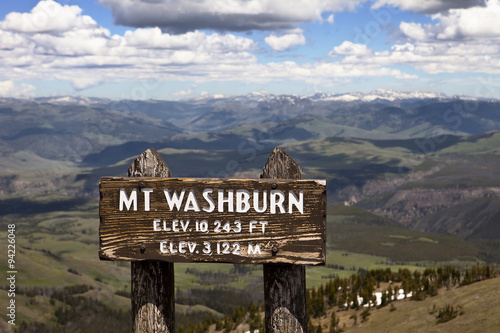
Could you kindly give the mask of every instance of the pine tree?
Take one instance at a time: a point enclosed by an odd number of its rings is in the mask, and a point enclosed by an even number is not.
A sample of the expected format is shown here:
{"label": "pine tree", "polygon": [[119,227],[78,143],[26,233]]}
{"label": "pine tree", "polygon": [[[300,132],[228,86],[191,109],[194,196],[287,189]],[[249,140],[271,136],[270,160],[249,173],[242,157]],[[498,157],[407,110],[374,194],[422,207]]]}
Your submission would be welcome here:
{"label": "pine tree", "polygon": [[361,314],[360,314],[362,318],[362,322],[366,322],[368,319],[368,317],[372,314],[369,311],[369,309],[364,310]]}
{"label": "pine tree", "polygon": [[393,298],[393,291],[391,287],[389,286],[388,286],[386,294],[387,294],[387,301],[388,303],[392,302]]}
{"label": "pine tree", "polygon": [[358,325],[357,324],[357,314],[355,313],[353,314],[349,317],[349,319],[353,319],[354,323],[354,326]]}
{"label": "pine tree", "polygon": [[338,327],[340,322],[340,318],[337,318],[335,312],[336,311],[332,311],[330,325],[330,333],[334,333],[339,331]]}

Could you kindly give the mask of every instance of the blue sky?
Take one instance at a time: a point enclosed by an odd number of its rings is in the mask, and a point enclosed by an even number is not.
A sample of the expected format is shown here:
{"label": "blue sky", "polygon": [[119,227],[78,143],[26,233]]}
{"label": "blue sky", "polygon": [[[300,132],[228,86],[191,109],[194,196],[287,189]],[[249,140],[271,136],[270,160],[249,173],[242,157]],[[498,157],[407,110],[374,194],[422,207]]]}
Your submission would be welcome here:
{"label": "blue sky", "polygon": [[351,0],[183,0],[87,0],[37,1],[17,0],[0,3],[0,97],[77,95],[118,99],[179,99],[216,95],[241,95],[257,91],[265,91],[276,94],[293,94],[305,96],[320,92],[328,93],[369,92],[379,89],[391,89],[397,91],[422,91],[500,99],[500,0]]}

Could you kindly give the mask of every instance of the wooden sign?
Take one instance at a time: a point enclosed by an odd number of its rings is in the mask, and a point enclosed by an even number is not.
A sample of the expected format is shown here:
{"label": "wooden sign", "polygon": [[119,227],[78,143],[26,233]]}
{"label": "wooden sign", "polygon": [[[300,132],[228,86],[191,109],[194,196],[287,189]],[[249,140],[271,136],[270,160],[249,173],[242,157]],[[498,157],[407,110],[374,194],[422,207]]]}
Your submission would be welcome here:
{"label": "wooden sign", "polygon": [[107,260],[160,260],[174,262],[281,263],[324,265],[326,249],[326,180],[238,179],[123,178],[105,177],[100,179],[100,258]]}

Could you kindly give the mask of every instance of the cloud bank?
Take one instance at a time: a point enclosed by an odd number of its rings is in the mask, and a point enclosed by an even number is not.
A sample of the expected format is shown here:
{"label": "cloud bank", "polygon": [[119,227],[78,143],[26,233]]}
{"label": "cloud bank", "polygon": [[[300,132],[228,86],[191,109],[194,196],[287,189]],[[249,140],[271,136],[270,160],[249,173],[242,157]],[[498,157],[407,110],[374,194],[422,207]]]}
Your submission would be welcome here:
{"label": "cloud bank", "polygon": [[[500,74],[500,25],[496,24],[500,13],[500,0],[488,0],[478,7],[468,0],[466,8],[454,8],[450,2],[433,0],[424,3],[429,7],[420,10],[429,11],[432,5],[447,10],[432,14],[430,23],[402,22],[394,28],[398,39],[381,50],[370,45],[346,40],[334,43],[322,54],[296,61],[276,53],[287,51],[292,52],[309,43],[308,32],[297,26],[299,22],[334,22],[331,10],[352,10],[362,1],[297,1],[297,7],[292,8],[286,1],[219,1],[208,10],[209,1],[190,1],[144,0],[128,1],[101,0],[108,6],[114,6],[115,17],[123,15],[132,20],[146,20],[147,15],[159,15],[149,12],[172,6],[157,26],[144,26],[146,21],[120,35],[112,34],[76,5],[63,5],[51,0],[40,1],[29,13],[9,13],[0,24],[0,78],[0,96],[33,93],[34,86],[18,83],[29,81],[69,81],[77,91],[101,84],[118,82],[177,81],[191,82],[192,86],[205,82],[232,82],[261,83],[299,81],[316,86],[326,86],[355,79],[390,77],[397,80],[413,80],[424,74],[432,75],[442,73],[477,73]],[[267,36],[263,35],[260,40],[253,36],[235,33],[195,29],[169,21],[172,13],[185,12],[184,20],[191,16],[202,16],[204,9],[207,17],[201,26],[230,30],[244,29],[233,16],[242,14],[259,16],[266,12],[259,22],[248,20],[246,29],[269,29]],[[193,90],[179,90],[177,96],[190,95]],[[387,4],[390,0],[376,0],[371,5]],[[132,15],[132,2],[137,4],[137,16]],[[392,6],[403,6],[402,2],[392,0]],[[406,6],[417,6],[417,2],[410,2]],[[199,9],[193,9],[195,4],[199,4]]]}
{"label": "cloud bank", "polygon": [[[83,89],[105,82],[137,81],[153,79],[159,81],[175,80],[196,82],[223,81],[267,82],[293,79],[308,82],[331,82],[332,78],[343,78],[357,76],[392,76],[400,78],[410,77],[398,70],[385,68],[377,64],[368,64],[361,66],[338,63],[310,63],[298,64],[292,61],[260,63],[254,52],[258,49],[257,42],[249,38],[228,34],[202,32],[197,30],[179,34],[170,34],[157,27],[129,30],[123,36],[110,34],[108,30],[98,25],[91,17],[83,15],[81,9],[76,6],[62,5],[50,0],[41,2],[28,13],[10,13],[0,24],[0,55],[4,61],[0,65],[0,75],[8,80],[61,80],[71,82],[75,89]],[[301,30],[294,29],[282,35],[271,35],[264,40],[276,51],[283,51],[306,42]],[[330,5],[339,3],[330,1]]]}
{"label": "cloud bank", "polygon": [[188,31],[207,29],[227,31],[270,30],[294,29],[298,24],[309,23],[322,20],[321,16],[322,12],[352,10],[366,0],[295,0],[291,2],[287,0],[222,0],[218,1],[208,0],[108,0],[99,0],[100,4],[111,9],[116,23],[121,25],[133,27],[158,27],[164,30],[175,33],[184,33]]}
{"label": "cloud bank", "polygon": [[18,96],[28,97],[32,96],[32,92],[36,89],[34,86],[27,84],[22,84],[24,83],[19,84],[9,80],[5,81],[0,81],[0,97],[20,97]]}
{"label": "cloud bank", "polygon": [[376,0],[372,7],[374,9],[378,9],[388,5],[405,11],[408,10],[430,14],[443,13],[448,11],[451,9],[464,9],[481,6],[485,6],[485,0]]}
{"label": "cloud bank", "polygon": [[303,34],[302,30],[298,29],[300,30],[293,32],[289,33],[279,36],[272,34],[265,38],[265,42],[275,51],[279,52],[287,50],[299,45],[306,45],[306,39]]}
{"label": "cloud bank", "polygon": [[[500,74],[500,26],[497,22],[500,17],[500,0],[490,0],[484,3],[485,7],[477,7],[454,9],[450,9],[445,13],[432,14],[433,24],[424,24],[412,22],[400,22],[399,29],[401,43],[392,45],[389,50],[376,52],[368,48],[363,44],[357,44],[347,41],[333,48],[329,55],[333,57],[345,56],[340,63],[351,64],[389,66],[407,66],[429,74],[450,73],[477,73]],[[417,2],[429,5],[438,3],[442,5],[450,3],[444,1]],[[410,0],[407,5],[413,4]],[[471,6],[473,1],[468,1]],[[392,3],[400,2],[395,0]]]}

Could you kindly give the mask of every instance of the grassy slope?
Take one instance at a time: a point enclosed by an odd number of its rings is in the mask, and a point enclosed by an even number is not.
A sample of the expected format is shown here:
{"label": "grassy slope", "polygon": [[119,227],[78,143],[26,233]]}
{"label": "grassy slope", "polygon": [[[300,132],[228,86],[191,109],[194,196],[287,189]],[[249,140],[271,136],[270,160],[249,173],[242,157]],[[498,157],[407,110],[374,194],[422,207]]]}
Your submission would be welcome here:
{"label": "grassy slope", "polygon": [[337,177],[348,177],[352,179],[371,178],[377,178],[386,172],[397,173],[397,168],[401,165],[401,161],[405,154],[409,154],[409,148],[402,146],[395,146],[391,149],[376,146],[370,141],[359,139],[352,139],[331,138],[323,140],[315,140],[285,147],[288,153],[302,166],[304,173],[309,176],[330,178]]}
{"label": "grassy slope", "polygon": [[[373,333],[382,332],[487,332],[496,332],[500,326],[500,318],[497,314],[500,310],[500,279],[496,278],[447,291],[441,290],[438,296],[427,298],[423,301],[415,301],[407,300],[394,302],[396,310],[391,312],[389,306],[379,309],[372,310],[368,322],[362,323],[358,319],[358,325],[353,327],[353,322],[349,318],[351,312],[337,313],[341,318],[341,328],[346,322],[346,332],[369,332]],[[448,305],[462,306],[465,313],[445,323],[437,324],[435,316],[430,313],[434,305],[438,308]]]}
{"label": "grassy slope", "polygon": [[345,175],[352,180],[362,177],[364,179],[376,179],[388,173],[402,174],[408,172],[408,166],[414,171],[425,171],[436,165],[442,165],[442,170],[428,177],[427,181],[414,185],[431,188],[449,186],[455,184],[457,180],[468,186],[498,185],[498,177],[493,177],[493,172],[500,161],[500,132],[495,131],[478,135],[465,137],[447,136],[437,138],[393,140],[372,140],[349,138],[329,138],[286,145],[285,148],[303,168],[305,174],[315,175],[326,177],[343,176],[349,171],[352,175]]}

